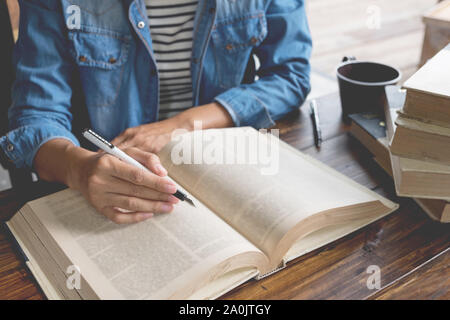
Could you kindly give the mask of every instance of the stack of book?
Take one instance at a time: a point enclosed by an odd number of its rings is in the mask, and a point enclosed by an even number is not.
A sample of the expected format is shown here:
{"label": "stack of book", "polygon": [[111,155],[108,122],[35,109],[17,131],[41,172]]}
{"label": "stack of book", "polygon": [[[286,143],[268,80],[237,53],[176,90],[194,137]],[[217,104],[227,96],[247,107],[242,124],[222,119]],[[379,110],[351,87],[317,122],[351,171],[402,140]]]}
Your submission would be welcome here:
{"label": "stack of book", "polygon": [[[450,165],[450,44],[430,60],[409,79],[405,82],[404,87],[407,91],[405,104],[395,122],[398,126],[391,144],[391,152],[396,155],[403,157],[426,161],[432,163],[446,165]],[[450,184],[447,189],[450,197]]]}
{"label": "stack of book", "polygon": [[406,95],[406,91],[397,86],[387,86],[386,91],[387,100],[385,107],[386,117],[385,119],[376,114],[363,113],[350,115],[352,121],[350,133],[366,147],[373,156],[374,161],[392,177],[394,178],[397,194],[403,196],[412,197],[432,219],[442,222],[450,222],[450,198],[437,199],[433,197],[431,198],[423,193],[430,194],[430,190],[440,192],[439,182],[436,183],[436,179],[449,181],[450,177],[450,167],[432,164],[423,161],[395,156],[390,153],[389,146],[389,142],[392,138],[396,129],[395,120],[404,103]]}
{"label": "stack of book", "polygon": [[404,84],[403,89],[393,86],[386,87],[387,101],[385,111],[385,120],[373,115],[372,119],[369,114],[358,114],[352,115],[352,124],[351,133],[373,153],[375,161],[391,175],[394,179],[397,195],[414,198],[419,204],[433,219],[443,222],[450,222],[450,85],[450,44],[430,60],[409,79]]}
{"label": "stack of book", "polygon": [[400,156],[392,153],[392,143],[399,130],[400,126],[397,121],[401,116],[405,99],[408,95],[406,91],[397,87],[386,87],[387,101],[385,111],[387,142],[391,141],[390,152],[390,162],[392,175],[394,179],[396,191],[399,196],[413,197],[424,210],[434,219],[443,222],[450,222],[450,166],[437,163]]}

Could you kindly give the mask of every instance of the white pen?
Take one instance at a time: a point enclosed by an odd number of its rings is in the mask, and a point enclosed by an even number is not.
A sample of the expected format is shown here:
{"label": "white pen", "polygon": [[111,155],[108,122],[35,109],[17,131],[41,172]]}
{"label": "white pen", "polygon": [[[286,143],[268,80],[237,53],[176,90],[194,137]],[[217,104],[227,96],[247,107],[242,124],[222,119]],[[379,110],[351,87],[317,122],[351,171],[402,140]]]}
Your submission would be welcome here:
{"label": "white pen", "polygon": [[[114,156],[127,163],[137,167],[144,170],[149,171],[146,167],[109,142],[91,129],[84,129],[82,133],[84,137],[96,146],[104,151],[109,154]],[[177,190],[173,195],[177,198],[182,201],[187,201],[190,205],[195,206],[192,200],[188,198],[186,194],[179,190]]]}

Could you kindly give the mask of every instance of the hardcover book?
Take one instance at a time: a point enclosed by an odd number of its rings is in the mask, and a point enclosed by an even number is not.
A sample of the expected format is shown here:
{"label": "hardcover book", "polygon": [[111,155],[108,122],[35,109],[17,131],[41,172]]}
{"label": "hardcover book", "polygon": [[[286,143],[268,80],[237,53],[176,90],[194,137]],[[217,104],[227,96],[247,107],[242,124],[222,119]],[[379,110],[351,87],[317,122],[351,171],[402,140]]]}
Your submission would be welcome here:
{"label": "hardcover book", "polygon": [[[431,194],[435,199],[420,198],[428,196],[437,188],[439,189],[438,193],[446,192],[446,188],[440,188],[442,184],[437,185],[436,181],[450,179],[450,168],[421,161],[394,156],[389,154],[389,143],[388,136],[392,138],[395,128],[394,122],[398,112],[402,107],[404,103],[406,93],[397,86],[386,86],[386,92],[387,100],[385,105],[386,117],[384,118],[378,115],[374,115],[367,121],[365,114],[358,116],[351,115],[352,121],[350,133],[364,145],[374,156],[374,161],[392,177],[395,177],[395,182],[396,190],[398,195],[412,197],[424,210],[432,219],[442,222],[450,222],[450,203],[444,199],[436,199],[436,194]],[[391,156],[394,164],[395,174],[391,162]],[[425,189],[431,186],[431,189]],[[437,179],[435,175],[439,176]]]}
{"label": "hardcover book", "polygon": [[[233,128],[201,131],[205,138],[197,147],[192,142],[198,132],[182,135],[183,140],[170,142],[160,153],[161,160],[178,187],[192,197],[196,207],[180,202],[171,214],[156,215],[147,221],[132,225],[117,225],[96,212],[78,192],[68,189],[27,203],[7,224],[28,259],[29,266],[49,299],[214,299],[250,279],[260,279],[279,270],[296,258],[365,226],[395,210],[397,205],[321,163],[282,142],[272,135],[261,133],[249,128]],[[190,164],[173,160],[182,149],[184,157],[193,147],[211,151],[211,143],[216,144],[213,149],[229,160],[238,159],[247,156],[225,140],[213,138],[230,132],[234,133],[238,143],[244,143],[245,139],[257,139],[264,146],[278,148],[275,163],[229,164],[195,162]],[[67,286],[76,269],[81,277],[80,286]],[[263,175],[262,169],[272,166],[277,170]]]}
{"label": "hardcover book", "polygon": [[450,127],[450,85],[450,71],[450,43],[432,58],[404,83],[403,87],[407,90],[406,101],[402,111],[409,117],[416,118],[425,122],[429,122],[448,127]]}
{"label": "hardcover book", "polygon": [[[442,222],[450,222],[450,204],[449,200],[450,180],[450,166],[440,165],[417,160],[400,157],[390,154],[392,175],[394,178],[396,191],[398,195],[419,197],[414,199],[426,212],[432,219]],[[385,114],[388,142],[393,138],[396,129],[395,120],[398,114],[398,110],[403,106],[405,99],[405,92],[398,87],[389,85],[386,89],[387,102],[385,105]]]}

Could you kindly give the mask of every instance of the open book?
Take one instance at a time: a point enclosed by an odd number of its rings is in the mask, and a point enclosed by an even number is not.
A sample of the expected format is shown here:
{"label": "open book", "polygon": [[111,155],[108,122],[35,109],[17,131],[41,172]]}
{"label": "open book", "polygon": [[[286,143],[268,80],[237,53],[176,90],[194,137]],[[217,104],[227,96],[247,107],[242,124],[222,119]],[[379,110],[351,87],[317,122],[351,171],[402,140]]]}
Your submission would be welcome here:
{"label": "open book", "polygon": [[[26,204],[7,224],[27,257],[29,266],[48,297],[56,299],[149,299],[185,298],[209,299],[218,297],[249,279],[264,277],[282,268],[291,260],[348,234],[394,211],[397,205],[289,146],[270,134],[264,134],[249,128],[233,128],[201,131],[205,138],[200,146],[206,151],[214,144],[214,150],[224,156],[229,164],[177,164],[172,161],[182,146],[184,157],[191,148],[198,148],[192,142],[197,133],[182,134],[183,139],[171,142],[160,153],[162,162],[181,189],[189,193],[195,204],[195,208],[185,203],[179,203],[171,214],[162,214],[135,225],[116,225],[97,213],[77,192],[68,189]],[[269,146],[276,156],[269,162],[258,161],[253,164],[230,164],[235,160],[247,157],[234,146],[247,140],[259,139],[259,145]],[[238,139],[233,142],[216,138],[230,132]],[[270,166],[277,169],[267,174],[261,173]],[[81,279],[78,286],[76,281],[77,269]]]}

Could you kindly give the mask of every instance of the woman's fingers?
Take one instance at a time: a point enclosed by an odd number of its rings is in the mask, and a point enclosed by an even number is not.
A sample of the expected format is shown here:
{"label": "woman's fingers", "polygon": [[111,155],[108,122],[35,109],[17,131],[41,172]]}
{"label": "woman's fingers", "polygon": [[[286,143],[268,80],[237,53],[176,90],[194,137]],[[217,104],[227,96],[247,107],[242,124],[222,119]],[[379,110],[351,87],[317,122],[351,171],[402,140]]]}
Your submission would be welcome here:
{"label": "woman's fingers", "polygon": [[[173,195],[177,190],[175,183],[161,176],[163,172],[159,169],[160,162],[158,157],[136,149],[129,149],[128,154],[137,160],[145,164],[149,169],[133,166],[109,154],[99,153],[94,154],[85,160],[79,168],[80,185],[79,189],[90,203],[101,213],[116,223],[132,223],[142,221],[151,217],[153,213],[167,213],[173,211],[173,205],[179,201]],[[149,170],[159,172],[156,174]],[[118,208],[126,210],[121,212]]]}
{"label": "woman's fingers", "polygon": [[171,181],[167,179],[157,175],[149,171],[134,166],[126,163],[120,160],[114,158],[110,159],[111,163],[110,165],[111,171],[112,176],[129,182],[133,184],[146,187],[163,193],[174,194],[177,189],[175,184]]}
{"label": "woman's fingers", "polygon": [[124,180],[119,179],[111,176],[111,181],[108,188],[107,193],[112,194],[120,194],[126,196],[131,196],[142,199],[160,201],[167,202],[175,204],[179,202],[177,198],[170,194],[157,191],[144,186],[136,185]]}
{"label": "woman's fingers", "polygon": [[129,148],[123,151],[127,152],[126,153],[139,162],[156,174],[160,176],[165,176],[167,175],[167,171],[161,164],[159,157],[155,154],[148,152],[146,152],[138,148]]}
{"label": "woman's fingers", "polygon": [[136,128],[128,128],[118,136],[111,141],[112,144],[116,146],[118,146],[130,137],[132,136],[135,129]]}
{"label": "woman's fingers", "polygon": [[153,213],[135,212],[124,213],[120,211],[113,207],[105,207],[102,211],[103,214],[112,221],[118,224],[125,224],[136,223],[144,221],[150,218],[154,215]]}
{"label": "woman's fingers", "polygon": [[120,145],[124,140],[125,142],[126,137],[121,135],[117,137],[112,140],[111,143],[112,144],[115,146],[120,147]]}
{"label": "woman's fingers", "polygon": [[113,194],[110,200],[110,205],[114,207],[118,207],[127,210],[135,212],[168,213],[173,210],[173,204],[168,202],[160,201],[148,200],[135,197],[126,196],[118,194]]}

